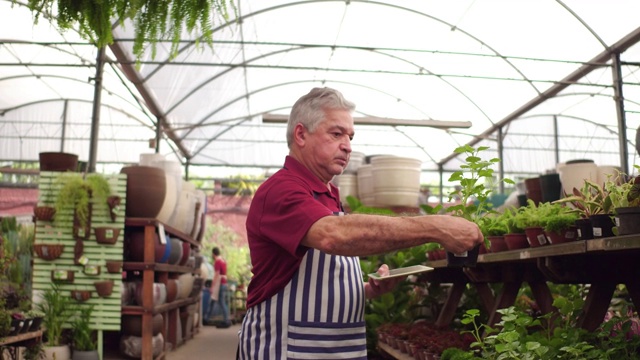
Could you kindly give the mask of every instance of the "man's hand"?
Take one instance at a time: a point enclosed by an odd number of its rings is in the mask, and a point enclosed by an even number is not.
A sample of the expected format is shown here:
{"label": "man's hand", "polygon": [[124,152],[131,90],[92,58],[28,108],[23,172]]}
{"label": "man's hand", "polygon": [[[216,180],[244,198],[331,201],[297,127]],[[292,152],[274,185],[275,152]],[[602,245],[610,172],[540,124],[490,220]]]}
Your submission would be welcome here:
{"label": "man's hand", "polygon": [[[398,277],[382,280],[377,280],[370,277],[367,284],[365,284],[365,292],[366,298],[370,299],[391,291],[396,288],[398,284],[405,280],[407,276],[402,277]],[[389,275],[389,269],[387,265],[383,263],[377,271],[378,274],[383,277],[384,276]]]}

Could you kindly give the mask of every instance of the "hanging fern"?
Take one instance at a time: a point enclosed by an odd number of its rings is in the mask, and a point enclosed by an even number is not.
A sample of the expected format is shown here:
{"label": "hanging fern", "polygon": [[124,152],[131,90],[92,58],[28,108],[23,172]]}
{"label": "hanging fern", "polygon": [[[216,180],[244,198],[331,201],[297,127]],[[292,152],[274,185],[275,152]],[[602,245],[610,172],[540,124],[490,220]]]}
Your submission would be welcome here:
{"label": "hanging fern", "polygon": [[77,26],[81,35],[95,43],[99,48],[113,43],[113,39],[111,29],[114,19],[119,19],[122,24],[125,19],[132,19],[135,27],[133,51],[137,58],[141,58],[147,43],[151,45],[152,57],[154,57],[157,42],[163,40],[172,40],[171,56],[176,56],[180,39],[184,30],[191,34],[197,33],[206,44],[212,45],[213,25],[213,16],[217,17],[219,21],[228,22],[231,14],[235,14],[237,9],[233,0],[28,0],[28,6],[34,14],[34,19],[36,23],[42,13],[52,14],[60,28],[64,30],[73,28]]}

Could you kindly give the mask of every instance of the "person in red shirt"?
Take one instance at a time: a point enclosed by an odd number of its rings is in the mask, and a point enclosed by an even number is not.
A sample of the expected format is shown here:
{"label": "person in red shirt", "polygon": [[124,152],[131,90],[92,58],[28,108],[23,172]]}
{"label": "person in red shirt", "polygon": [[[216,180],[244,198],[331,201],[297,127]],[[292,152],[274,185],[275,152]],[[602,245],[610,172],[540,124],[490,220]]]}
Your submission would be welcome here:
{"label": "person in red shirt", "polygon": [[219,306],[221,310],[223,318],[222,323],[217,324],[216,327],[221,328],[227,328],[231,326],[229,307],[227,296],[228,289],[227,280],[227,263],[221,255],[220,249],[217,247],[213,247],[212,254],[214,265],[214,276],[210,290],[212,302],[210,312],[214,313],[215,306]]}
{"label": "person in red shirt", "polygon": [[[429,242],[436,242],[452,253],[462,253],[481,243],[484,238],[477,225],[461,218],[447,215],[401,216],[396,217],[358,214],[344,215],[338,188],[331,183],[332,179],[343,172],[349,162],[352,141],[355,131],[352,114],[356,106],[335,89],[315,88],[294,103],[288,122],[287,137],[289,152],[282,168],[262,184],[253,197],[246,223],[253,276],[248,288],[247,312],[242,321],[237,358],[242,359],[278,360],[285,359],[314,359],[367,360],[364,313],[365,301],[392,290],[403,278],[364,281],[359,262],[360,256],[368,256],[416,246]],[[383,264],[377,271],[382,276],[390,274],[388,266]]]}

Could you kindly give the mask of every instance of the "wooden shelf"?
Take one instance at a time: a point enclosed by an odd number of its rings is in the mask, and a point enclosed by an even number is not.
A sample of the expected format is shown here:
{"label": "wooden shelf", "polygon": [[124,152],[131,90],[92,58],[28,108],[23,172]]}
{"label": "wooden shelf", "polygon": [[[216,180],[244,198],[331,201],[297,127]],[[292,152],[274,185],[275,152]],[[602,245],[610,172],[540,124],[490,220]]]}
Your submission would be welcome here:
{"label": "wooden shelf", "polygon": [[0,339],[0,346],[5,346],[10,345],[17,344],[24,341],[34,339],[40,339],[43,334],[43,330],[36,330],[38,331],[33,331],[20,334],[14,336],[10,336],[6,337]]}
{"label": "wooden shelf", "polygon": [[156,219],[148,218],[125,218],[125,226],[138,227],[143,227],[151,225],[151,226],[156,227],[159,225],[163,225],[165,232],[169,233],[174,236],[193,245],[193,246],[200,247],[199,243],[183,232],[178,230],[163,223]]}
{"label": "wooden shelf", "polygon": [[[164,313],[174,309],[189,305],[191,305],[200,301],[200,296],[192,298],[182,299],[161,305],[155,306],[151,312],[154,315],[160,313]],[[127,315],[141,315],[146,312],[143,306],[122,306],[122,314]]]}
{"label": "wooden shelf", "polygon": [[186,273],[190,273],[194,271],[194,269],[190,267],[184,266],[174,265],[162,263],[156,263],[134,262],[123,262],[123,270],[136,271],[150,270],[157,271],[165,272]]}

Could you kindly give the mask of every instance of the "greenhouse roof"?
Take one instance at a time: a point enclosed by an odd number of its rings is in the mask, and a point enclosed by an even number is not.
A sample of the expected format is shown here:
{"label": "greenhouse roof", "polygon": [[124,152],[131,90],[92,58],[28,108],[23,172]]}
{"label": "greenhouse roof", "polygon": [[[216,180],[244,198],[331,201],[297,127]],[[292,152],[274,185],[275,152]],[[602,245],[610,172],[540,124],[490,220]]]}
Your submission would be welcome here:
{"label": "greenhouse roof", "polygon": [[[137,163],[140,154],[154,151],[150,146],[159,130],[159,151],[188,165],[268,172],[281,166],[288,151],[285,140],[285,124],[268,119],[285,119],[296,99],[314,87],[334,87],[358,105],[354,117],[383,122],[376,125],[357,124],[352,149],[369,155],[388,154],[422,159],[424,171],[450,171],[460,164],[451,154],[456,147],[466,143],[488,145],[493,155],[501,154],[504,172],[523,175],[546,172],[560,162],[587,157],[599,164],[620,165],[628,169],[636,161],[635,132],[640,124],[639,25],[640,3],[636,0],[511,1],[503,0],[465,1],[238,1],[236,22],[216,24],[213,47],[199,43],[197,35],[185,34],[176,58],[169,58],[170,43],[158,43],[154,56],[149,48],[138,65],[132,53],[133,24],[114,22],[114,44],[105,49],[103,78],[96,78],[99,50],[72,31],[61,32],[44,17],[34,25],[32,12],[19,2],[0,0],[0,135],[0,161],[35,161],[41,151],[63,151],[79,154],[81,160],[90,160],[92,124],[98,124],[95,154],[98,164]],[[96,80],[104,86],[96,103]]]}

